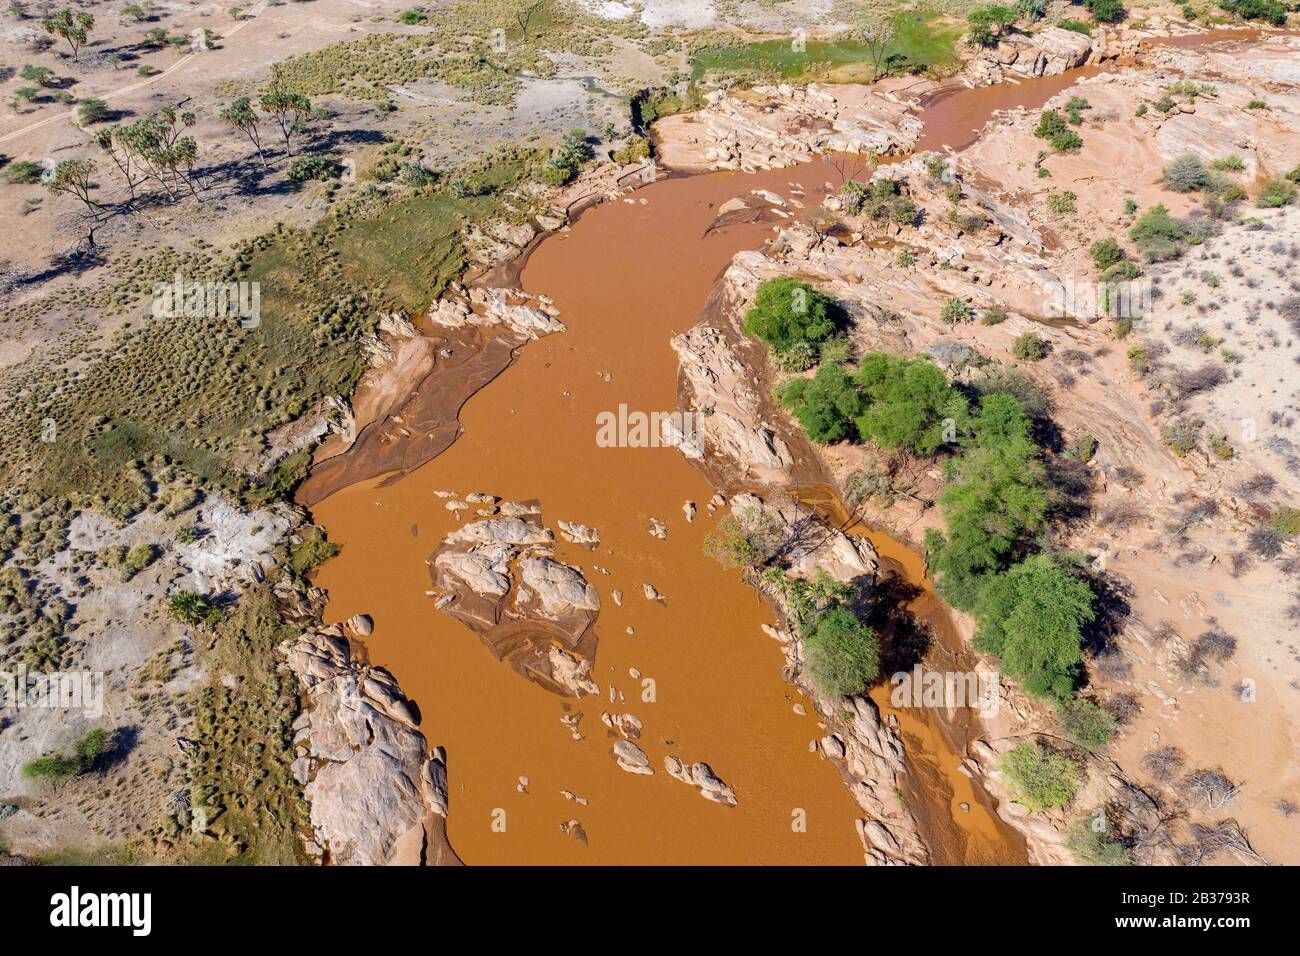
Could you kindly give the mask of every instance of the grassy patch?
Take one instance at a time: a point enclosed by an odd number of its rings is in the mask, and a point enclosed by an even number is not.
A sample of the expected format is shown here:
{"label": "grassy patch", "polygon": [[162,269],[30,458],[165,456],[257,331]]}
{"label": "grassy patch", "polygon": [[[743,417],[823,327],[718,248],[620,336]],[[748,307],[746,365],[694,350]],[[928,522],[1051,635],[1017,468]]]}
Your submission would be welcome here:
{"label": "grassy patch", "polygon": [[[870,78],[871,56],[867,44],[855,39],[807,40],[805,51],[795,51],[789,37],[749,43],[705,47],[695,57],[692,76],[697,79],[710,72],[737,73],[792,80],[831,79],[848,82]],[[890,72],[898,73],[931,69],[942,71],[957,63],[955,45],[965,30],[962,26],[946,22],[942,17],[928,11],[900,11],[894,17],[895,37],[886,49],[885,64]]]}

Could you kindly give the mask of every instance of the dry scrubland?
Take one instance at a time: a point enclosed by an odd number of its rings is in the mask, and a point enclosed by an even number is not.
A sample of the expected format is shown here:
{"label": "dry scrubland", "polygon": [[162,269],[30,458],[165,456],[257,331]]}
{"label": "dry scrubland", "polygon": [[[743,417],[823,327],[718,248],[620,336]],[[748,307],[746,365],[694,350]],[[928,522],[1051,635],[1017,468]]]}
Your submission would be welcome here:
{"label": "dry scrubland", "polygon": [[[42,5],[18,2],[0,16],[0,426],[10,438],[0,470],[0,665],[103,670],[109,675],[103,719],[34,711],[0,721],[0,848],[34,859],[302,861],[306,810],[291,765],[300,721],[297,689],[279,668],[273,647],[292,633],[281,606],[316,602],[304,576],[332,550],[286,499],[307,469],[311,442],[347,418],[340,408],[375,353],[381,315],[422,312],[465,269],[511,253],[557,216],[556,189],[585,158],[637,161],[647,150],[637,122],[700,104],[698,84],[685,99],[668,91],[703,61],[730,64],[694,79],[751,82],[781,71],[747,43],[802,29],[830,36],[862,14],[844,1],[555,3],[522,22],[514,0],[424,5],[313,0],[243,6],[78,4],[95,22],[78,48],[41,30]],[[1290,612],[1259,597],[1294,565],[1289,537],[1268,545],[1254,532],[1296,485],[1287,430],[1295,407],[1284,381],[1297,319],[1276,283],[1294,263],[1294,208],[1232,226],[1152,271],[1170,318],[1140,322],[1123,342],[1099,343],[1097,329],[1049,329],[1052,351],[1031,370],[1062,413],[1094,362],[1113,384],[1099,414],[1131,429],[1099,437],[1089,468],[1102,493],[1063,546],[1104,545],[1132,586],[1133,621],[1155,637],[1097,673],[1100,695],[1140,694],[1153,683],[1183,703],[1177,721],[1150,704],[1129,722],[1114,751],[1129,771],[1167,743],[1247,784],[1233,809],[1262,846],[1285,845],[1291,776],[1276,751],[1259,747],[1251,765],[1231,742],[1259,717],[1237,717],[1228,682],[1258,674],[1270,689],[1265,721],[1284,742],[1294,732],[1295,654],[1286,637],[1268,653],[1244,637],[1260,618],[1289,628]],[[1080,153],[1026,163],[1041,144],[1022,123],[1001,127],[962,162],[1023,203],[1079,263],[1088,242],[1131,226],[1122,197],[1094,168],[1148,172],[1123,181],[1142,211],[1158,200],[1184,216],[1190,201],[1149,181],[1174,153],[1197,149],[1194,126],[1171,146],[1132,119],[1135,103],[1163,93],[1092,87]],[[260,282],[262,321],[250,330],[229,319],[150,318],[151,287],[180,273],[195,280]],[[1271,111],[1218,144],[1243,157],[1242,184],[1281,170],[1296,105],[1281,92]],[[24,778],[18,768],[41,755],[64,754],[90,730],[106,730],[64,782]],[[899,302],[933,305],[937,293],[987,299],[936,270],[930,280],[900,279]],[[1240,640],[1233,660],[1195,658],[1197,636],[1209,616]],[[1194,450],[1175,463],[1155,436],[1192,417],[1203,422]],[[941,75],[957,68],[954,51],[907,44],[900,62]],[[1005,350],[1030,319],[962,333],[977,350]],[[1175,374],[1202,356],[1223,366],[1215,388],[1182,389]],[[923,7],[925,22],[959,36],[967,3]],[[1259,439],[1234,439],[1231,419],[1244,403],[1259,406]],[[244,96],[257,120],[255,138],[223,117]],[[1073,191],[1079,218],[1062,225],[1050,194]],[[41,170],[67,162],[61,194],[40,185]],[[1172,659],[1196,662],[1176,687],[1160,684]],[[1228,91],[1201,101],[1246,116]],[[1094,427],[1084,418],[1058,417],[1070,437]],[[873,340],[893,348],[928,344],[906,336]],[[1161,574],[1187,585],[1154,598]],[[560,140],[574,126],[588,133],[585,145]],[[1145,154],[1124,154],[1136,126]],[[1130,490],[1125,468],[1153,474]],[[1225,457],[1212,436],[1227,435],[1235,453]],[[1175,536],[1162,523],[1189,514]],[[104,135],[131,127],[145,140]],[[1027,297],[1008,306],[1036,316]],[[1196,70],[1233,73],[1227,61]],[[209,49],[190,51],[197,30]]]}

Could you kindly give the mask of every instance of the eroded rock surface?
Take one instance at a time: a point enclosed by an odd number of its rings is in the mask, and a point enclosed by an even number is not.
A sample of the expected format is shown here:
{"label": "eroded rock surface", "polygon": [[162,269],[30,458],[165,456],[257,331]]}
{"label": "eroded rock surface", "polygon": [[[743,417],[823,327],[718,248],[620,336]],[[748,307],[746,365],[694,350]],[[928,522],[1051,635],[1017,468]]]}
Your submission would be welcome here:
{"label": "eroded rock surface", "polygon": [[303,690],[304,712],[295,726],[301,759],[295,766],[309,804],[315,842],[327,862],[338,865],[441,864],[459,863],[446,840],[445,819],[448,809],[447,767],[440,748],[429,749],[413,709],[388,671],[358,661],[337,626],[307,632],[279,648]]}

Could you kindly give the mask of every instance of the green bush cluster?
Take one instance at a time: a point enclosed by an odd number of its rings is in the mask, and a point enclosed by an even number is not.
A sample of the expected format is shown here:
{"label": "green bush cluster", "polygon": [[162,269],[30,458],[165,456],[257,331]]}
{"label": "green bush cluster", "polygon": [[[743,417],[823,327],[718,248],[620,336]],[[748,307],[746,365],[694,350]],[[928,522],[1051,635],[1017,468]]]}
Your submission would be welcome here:
{"label": "green bush cluster", "polygon": [[754,305],[745,315],[744,332],[765,342],[777,353],[787,352],[801,344],[816,347],[830,338],[836,330],[833,301],[805,282],[788,276],[782,276],[767,280],[758,287]]}
{"label": "green bush cluster", "polygon": [[1069,128],[1065,118],[1057,110],[1044,110],[1037,125],[1034,130],[1034,135],[1038,138],[1048,140],[1054,149],[1061,152],[1075,151],[1081,148],[1082,140],[1078,133]]}
{"label": "green bush cluster", "polygon": [[1078,787],[1078,771],[1069,759],[1034,742],[1024,741],[1015,748],[1003,754],[999,761],[999,769],[1008,777],[1014,798],[1033,811],[1067,806],[1073,799]]}

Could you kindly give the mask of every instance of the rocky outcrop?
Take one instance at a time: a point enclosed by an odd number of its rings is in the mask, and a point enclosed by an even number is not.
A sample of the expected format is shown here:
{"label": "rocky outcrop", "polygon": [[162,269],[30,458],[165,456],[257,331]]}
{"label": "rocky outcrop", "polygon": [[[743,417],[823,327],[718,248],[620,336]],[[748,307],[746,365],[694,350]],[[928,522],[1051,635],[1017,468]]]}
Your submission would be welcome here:
{"label": "rocky outcrop", "polygon": [[831,86],[813,83],[804,88],[787,85],[756,86],[741,98],[718,90],[706,95],[707,107],[697,112],[666,117],[655,124],[656,152],[661,162],[669,168],[694,170],[731,169],[754,170],[789,166],[828,152],[889,154],[908,150],[919,140],[921,124],[898,98],[857,85]]}
{"label": "rocky outcrop", "polygon": [[552,333],[565,331],[565,327],[557,317],[559,313],[545,296],[536,299],[537,305],[531,305],[532,297],[515,289],[473,287],[465,295],[454,290],[434,304],[427,317],[434,325],[456,330],[468,326],[493,327],[504,327],[525,339],[536,339]]}
{"label": "rocky outcrop", "polygon": [[307,632],[279,647],[302,690],[305,710],[295,725],[298,758],[293,765],[309,804],[315,843],[309,845],[325,862],[338,865],[441,864],[459,863],[446,840],[445,819],[448,809],[447,767],[441,748],[429,749],[412,706],[388,672],[354,658],[348,641],[336,625]]}
{"label": "rocky outcrop", "polygon": [[600,609],[599,594],[580,569],[554,559],[555,533],[542,525],[536,513],[522,513],[518,516],[481,518],[450,532],[428,561],[436,592],[436,607],[475,630],[497,657],[558,693],[575,696],[596,692],[589,676],[590,661],[594,659],[596,640],[592,627]]}
{"label": "rocky outcrop", "polygon": [[670,755],[665,757],[665,770],[673,778],[698,788],[702,796],[710,801],[733,807],[738,804],[735,791],[720,778],[716,774],[707,763],[699,762],[688,764],[676,756]]}
{"label": "rocky outcrop", "polygon": [[703,413],[704,450],[727,461],[741,474],[765,484],[781,485],[794,461],[788,446],[764,420],[764,407],[761,397],[751,384],[752,376],[738,356],[731,342],[721,330],[707,325],[699,325],[673,338],[671,344],[678,355],[683,397],[690,408]]}

